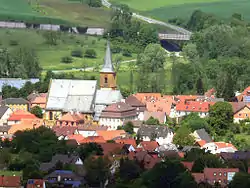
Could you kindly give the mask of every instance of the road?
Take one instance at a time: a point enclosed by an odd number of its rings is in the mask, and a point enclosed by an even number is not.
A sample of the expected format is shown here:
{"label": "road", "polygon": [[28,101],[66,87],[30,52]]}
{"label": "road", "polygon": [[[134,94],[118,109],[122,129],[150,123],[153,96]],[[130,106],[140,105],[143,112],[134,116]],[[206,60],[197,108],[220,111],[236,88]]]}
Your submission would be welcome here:
{"label": "road", "polygon": [[[156,24],[160,25],[165,26],[172,29],[185,35],[190,35],[191,37],[192,32],[189,31],[180,27],[164,22],[154,19],[140,15],[136,13],[133,13],[133,17],[134,17],[141,20],[152,24]],[[106,0],[102,0],[103,7],[104,6],[108,8],[111,8],[112,6],[112,4]]]}

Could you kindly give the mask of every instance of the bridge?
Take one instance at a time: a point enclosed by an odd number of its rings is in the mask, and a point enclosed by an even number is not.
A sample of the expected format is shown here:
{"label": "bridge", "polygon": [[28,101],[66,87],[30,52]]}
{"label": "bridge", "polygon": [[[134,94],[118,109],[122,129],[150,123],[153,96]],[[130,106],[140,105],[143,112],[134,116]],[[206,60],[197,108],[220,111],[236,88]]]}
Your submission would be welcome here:
{"label": "bridge", "polygon": [[186,41],[190,40],[191,36],[192,35],[186,34],[171,34],[159,33],[158,36],[160,40],[173,40]]}
{"label": "bridge", "polygon": [[[167,34],[159,33],[159,39],[172,40],[183,40],[185,41],[190,40],[192,34],[193,33],[185,29],[171,24],[154,19],[140,15],[136,13],[133,13],[132,15],[133,17],[149,23],[164,26],[173,30],[177,33],[175,34]],[[108,8],[112,8],[112,4],[106,0],[102,0],[102,5]]]}

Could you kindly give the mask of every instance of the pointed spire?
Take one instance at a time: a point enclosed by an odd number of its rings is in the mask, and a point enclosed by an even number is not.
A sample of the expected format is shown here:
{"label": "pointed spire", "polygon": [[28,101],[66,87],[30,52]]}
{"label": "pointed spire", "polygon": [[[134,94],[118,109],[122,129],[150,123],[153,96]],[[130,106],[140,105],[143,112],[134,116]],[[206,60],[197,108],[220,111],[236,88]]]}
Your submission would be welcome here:
{"label": "pointed spire", "polygon": [[110,47],[110,43],[111,42],[107,41],[106,53],[104,61],[104,64],[101,70],[101,72],[112,73],[114,72],[114,70],[112,62],[112,57]]}

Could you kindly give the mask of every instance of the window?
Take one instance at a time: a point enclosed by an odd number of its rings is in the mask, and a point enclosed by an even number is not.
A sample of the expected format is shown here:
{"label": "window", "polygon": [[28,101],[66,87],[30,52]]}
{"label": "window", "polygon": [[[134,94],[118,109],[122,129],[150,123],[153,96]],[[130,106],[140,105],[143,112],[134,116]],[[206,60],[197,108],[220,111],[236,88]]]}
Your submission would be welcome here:
{"label": "window", "polygon": [[218,182],[221,183],[221,182],[220,178]]}
{"label": "window", "polygon": [[49,120],[53,120],[53,113],[51,112],[49,112]]}
{"label": "window", "polygon": [[227,173],[225,171],[224,174],[225,178],[227,175]]}
{"label": "window", "polygon": [[219,176],[222,176],[222,173],[220,171]]}
{"label": "window", "polygon": [[213,175],[216,176],[216,172],[215,171]]}
{"label": "window", "polygon": [[107,84],[108,82],[108,78],[106,76],[104,79],[104,83]]}

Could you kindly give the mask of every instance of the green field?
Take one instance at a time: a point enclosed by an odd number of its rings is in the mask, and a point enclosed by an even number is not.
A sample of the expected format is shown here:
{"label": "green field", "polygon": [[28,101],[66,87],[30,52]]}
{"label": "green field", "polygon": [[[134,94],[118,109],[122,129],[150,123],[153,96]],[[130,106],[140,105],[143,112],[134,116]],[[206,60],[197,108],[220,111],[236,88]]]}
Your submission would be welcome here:
{"label": "green field", "polygon": [[[87,67],[94,67],[98,64],[99,65],[103,64],[103,61],[105,53],[106,44],[106,40],[97,37],[82,35],[74,35],[66,33],[61,33],[60,39],[58,40],[58,44],[54,46],[47,44],[45,39],[43,36],[44,31],[26,30],[16,30],[0,29],[0,48],[7,48],[12,50],[21,48],[25,47],[31,49],[35,49],[37,53],[41,67],[45,70],[62,70],[67,69],[82,68],[84,64],[86,68]],[[83,52],[87,49],[95,49],[98,57],[93,59],[89,58],[74,58],[73,63],[69,64],[61,63],[61,58],[65,56],[71,56],[71,51],[75,49],[81,49]],[[135,55],[129,58],[125,57],[122,57],[122,60],[134,59]],[[10,41],[15,41],[19,44],[14,46],[10,44]],[[121,54],[117,54],[113,55],[113,59],[115,59],[117,55],[121,56]]]}
{"label": "green field", "polygon": [[166,21],[172,18],[178,17],[186,19],[187,17],[191,15],[194,10],[201,10],[205,12],[214,14],[222,18],[228,18],[234,13],[241,13],[246,20],[250,20],[250,16],[249,12],[250,8],[250,0],[153,0],[155,1],[149,0],[112,0],[112,2],[120,4],[126,4],[136,11],[142,13],[140,14],[146,15]]}
{"label": "green field", "polygon": [[35,23],[50,23],[70,25],[76,25],[94,27],[108,27],[110,18],[110,10],[103,8],[92,8],[85,4],[80,3],[80,1],[58,0],[0,0],[0,20],[18,20],[30,22]]}
{"label": "green field", "polygon": [[0,171],[0,176],[22,176],[22,172],[20,171]]}

